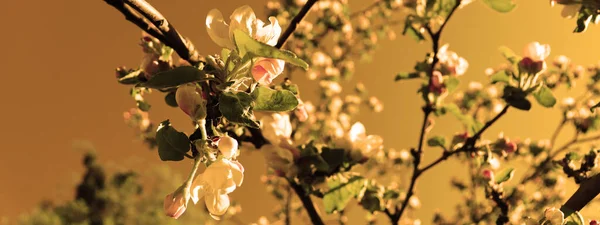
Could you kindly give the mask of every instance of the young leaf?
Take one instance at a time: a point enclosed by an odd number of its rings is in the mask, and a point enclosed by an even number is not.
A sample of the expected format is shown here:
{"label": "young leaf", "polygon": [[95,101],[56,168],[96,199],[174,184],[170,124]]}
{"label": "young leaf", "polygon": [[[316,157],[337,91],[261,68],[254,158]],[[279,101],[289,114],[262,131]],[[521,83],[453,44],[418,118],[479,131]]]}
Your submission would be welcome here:
{"label": "young leaf", "polygon": [[329,169],[329,173],[335,172],[334,170],[338,169],[344,163],[345,155],[345,150],[343,149],[333,149],[325,147],[322,148],[321,156],[325,162],[327,162]]}
{"label": "young leaf", "polygon": [[419,42],[423,40],[425,40],[425,38],[422,33],[421,33],[412,26],[412,20],[411,20],[407,18],[406,20],[404,29],[402,34],[406,36],[408,36],[412,38],[416,41]]}
{"label": "young leaf", "polygon": [[501,46],[499,49],[499,50],[506,59],[513,64],[516,64],[522,59],[514,53],[511,49],[505,46]]}
{"label": "young leaf", "polygon": [[329,191],[324,194],[323,200],[324,206],[326,213],[334,213],[332,212],[343,210],[352,198],[358,196],[366,186],[366,179],[360,176],[355,175],[348,178],[337,176],[330,179],[327,183],[328,187],[330,188]]}
{"label": "young leaf", "polygon": [[219,98],[219,109],[222,114],[225,118],[231,122],[240,124],[248,127],[255,128],[259,127],[259,123],[253,120],[252,104],[253,100],[252,96],[244,92],[222,92]]}
{"label": "young leaf", "polygon": [[512,11],[516,6],[516,4],[512,1],[514,0],[483,0],[483,2],[491,8],[498,12],[502,13],[506,13]]}
{"label": "young leaf", "polygon": [[142,72],[142,70],[135,70],[122,77],[118,79],[118,82],[122,84],[136,84],[140,82],[140,81],[139,77]]}
{"label": "young leaf", "polygon": [[251,94],[254,99],[255,104],[253,109],[257,111],[264,111],[281,112],[290,111],[296,108],[299,103],[297,98],[291,91],[285,90],[274,90],[264,86],[258,86]]}
{"label": "young leaf", "polygon": [[509,105],[514,107],[518,109],[527,111],[531,109],[531,103],[525,98],[527,94],[522,90],[518,88],[510,86],[506,86],[504,89],[503,98]]}
{"label": "young leaf", "polygon": [[181,66],[170,70],[158,73],[154,75],[146,82],[141,84],[141,86],[151,88],[160,89],[174,87],[187,83],[196,82],[208,79],[209,77],[205,72],[194,67],[190,66]]}
{"label": "young leaf", "polygon": [[177,92],[173,91],[165,95],[165,100],[166,104],[172,107],[178,107],[178,105],[176,101],[176,93]]}
{"label": "young leaf", "polygon": [[454,77],[447,77],[449,78],[445,81],[445,85],[447,89],[449,92],[453,92],[458,86],[460,82],[460,80],[458,78]]}
{"label": "young leaf", "polygon": [[511,77],[503,70],[494,74],[490,77],[492,85],[493,84],[495,84],[499,82],[509,84]]}
{"label": "young leaf", "polygon": [[179,161],[184,159],[184,155],[190,150],[190,143],[189,139],[187,135],[183,133],[178,131],[172,127],[169,120],[165,120],[160,124],[156,133],[156,141],[158,146],[158,150],[159,156],[162,161]]}
{"label": "young leaf", "polygon": [[575,33],[580,33],[585,31],[591,21],[592,17],[585,9],[581,9],[578,14],[577,20],[576,24],[577,24],[576,28],[574,30]]}
{"label": "young leaf", "polygon": [[514,176],[514,168],[507,168],[498,173],[496,178],[495,181],[498,184],[508,181]]}
{"label": "young leaf", "polygon": [[446,142],[445,138],[441,136],[433,136],[435,137],[431,137],[427,142],[428,146],[433,147],[434,147],[438,146],[443,147],[445,146]]}
{"label": "young leaf", "polygon": [[[311,171],[312,169],[312,165],[318,171],[322,172],[327,173],[330,171],[329,163],[319,154],[319,150],[315,147],[313,142],[309,142],[309,143],[301,147],[300,158],[298,164],[299,165],[303,165],[308,166]],[[302,168],[299,169],[302,170]]]}
{"label": "young leaf", "polygon": [[408,79],[416,78],[420,77],[420,74],[415,72],[411,73],[405,72],[401,72],[396,75],[395,80],[396,81]]}
{"label": "young leaf", "polygon": [[547,108],[551,108],[555,105],[557,100],[556,99],[553,95],[552,90],[547,87],[546,85],[542,85],[540,89],[537,91],[533,93],[533,95],[539,104]]}
{"label": "young leaf", "polygon": [[447,103],[449,104],[444,105],[444,111],[449,112],[453,115],[471,131],[471,132],[476,133],[482,126],[482,124],[474,120],[474,118],[468,115],[463,114],[457,105],[456,105],[452,103]]}
{"label": "young leaf", "polygon": [[140,109],[141,111],[148,112],[150,110],[151,106],[151,105],[144,101],[142,101],[138,100],[137,102],[136,100],[136,104],[139,110]]}
{"label": "young leaf", "polygon": [[308,69],[308,64],[293,53],[289,51],[285,50],[281,50],[272,46],[260,42],[254,39],[242,30],[236,29],[234,32],[234,38],[239,54],[242,58],[247,54],[260,57],[280,59],[300,67],[304,69]]}

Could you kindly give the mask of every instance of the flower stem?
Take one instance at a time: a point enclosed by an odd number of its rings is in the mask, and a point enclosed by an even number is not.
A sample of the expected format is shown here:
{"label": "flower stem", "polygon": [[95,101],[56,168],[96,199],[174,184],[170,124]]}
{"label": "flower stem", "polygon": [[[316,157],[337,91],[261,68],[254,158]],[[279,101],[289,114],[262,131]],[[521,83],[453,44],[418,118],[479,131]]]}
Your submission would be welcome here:
{"label": "flower stem", "polygon": [[301,185],[298,184],[291,180],[288,180],[290,186],[295,192],[298,196],[303,204],[303,205],[307,212],[313,225],[324,225],[324,223],[315,208],[311,198],[310,197],[306,192]]}

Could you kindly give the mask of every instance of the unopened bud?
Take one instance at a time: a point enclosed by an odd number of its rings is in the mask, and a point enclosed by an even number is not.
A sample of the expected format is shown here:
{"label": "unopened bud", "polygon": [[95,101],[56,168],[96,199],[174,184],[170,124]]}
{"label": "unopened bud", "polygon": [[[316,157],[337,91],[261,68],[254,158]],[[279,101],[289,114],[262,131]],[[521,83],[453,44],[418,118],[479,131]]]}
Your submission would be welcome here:
{"label": "unopened bud", "polygon": [[508,153],[512,153],[516,151],[517,149],[517,144],[513,141],[508,141],[507,139],[506,144],[504,150]]}
{"label": "unopened bud", "polygon": [[187,84],[179,87],[176,92],[176,101],[180,109],[189,116],[194,121],[200,120],[206,118],[206,103],[205,99],[201,96],[202,90],[194,84]]}
{"label": "unopened bud", "polygon": [[494,179],[494,175],[493,171],[486,169],[487,170],[483,170],[482,174],[483,178],[487,181],[490,181]]}
{"label": "unopened bud", "polygon": [[177,219],[178,218],[185,212],[186,208],[186,200],[184,197],[183,191],[180,188],[176,191],[166,196],[164,202],[164,209],[167,216]]}
{"label": "unopened bud", "polygon": [[231,137],[226,136],[220,138],[217,145],[219,150],[223,155],[226,158],[230,159],[236,156],[238,152],[238,141]]}
{"label": "unopened bud", "polygon": [[544,69],[545,69],[545,62],[543,61],[535,61],[532,59],[528,57],[524,57],[519,63],[519,67],[521,71],[531,74],[536,74]]}

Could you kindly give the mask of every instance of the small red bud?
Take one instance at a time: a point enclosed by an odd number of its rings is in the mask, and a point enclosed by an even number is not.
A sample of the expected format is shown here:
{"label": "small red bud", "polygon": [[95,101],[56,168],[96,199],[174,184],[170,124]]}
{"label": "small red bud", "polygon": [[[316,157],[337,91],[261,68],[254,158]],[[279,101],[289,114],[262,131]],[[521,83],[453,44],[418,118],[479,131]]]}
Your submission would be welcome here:
{"label": "small red bud", "polygon": [[277,176],[281,177],[285,177],[285,173],[283,171],[279,170],[276,170],[274,171]]}
{"label": "small red bud", "polygon": [[590,225],[599,225],[599,223],[595,220],[591,220],[590,223]]}
{"label": "small red bud", "polygon": [[511,141],[508,141],[507,140],[506,145],[504,149],[507,153],[512,153],[516,151],[517,149],[517,144],[515,142]]}

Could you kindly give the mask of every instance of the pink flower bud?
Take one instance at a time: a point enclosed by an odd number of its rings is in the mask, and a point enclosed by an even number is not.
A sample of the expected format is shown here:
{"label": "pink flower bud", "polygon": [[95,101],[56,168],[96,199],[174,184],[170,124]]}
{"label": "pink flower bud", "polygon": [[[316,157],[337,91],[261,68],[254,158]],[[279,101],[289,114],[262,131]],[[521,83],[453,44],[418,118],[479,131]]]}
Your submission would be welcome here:
{"label": "pink flower bud", "polygon": [[283,72],[285,65],[285,61],[279,59],[265,58],[260,58],[255,62],[253,67],[251,71],[253,77],[256,81],[262,85],[268,85],[279,75]]}
{"label": "pink flower bud", "polygon": [[303,122],[307,120],[308,118],[308,113],[305,107],[305,105],[301,99],[298,99],[299,103],[295,111],[294,112],[299,121]]}
{"label": "pink flower bud", "polygon": [[538,61],[534,61],[532,58],[526,57],[519,62],[519,68],[524,72],[530,73],[531,74],[535,74],[545,69],[546,65],[544,61],[542,60]]}
{"label": "pink flower bud", "polygon": [[229,159],[236,156],[238,151],[238,143],[235,139],[231,137],[225,136],[226,137],[221,137],[218,142],[218,147],[219,151],[223,154],[224,157]]}
{"label": "pink flower bud", "polygon": [[431,83],[429,84],[429,88],[430,92],[432,92],[436,94],[442,94],[445,89],[445,85],[443,84],[443,80],[444,80],[442,75],[441,72],[437,71],[434,71],[432,75],[433,75],[432,80],[431,78]]}
{"label": "pink flower bud", "polygon": [[176,101],[180,109],[189,116],[193,120],[198,120],[206,118],[206,102],[201,94],[202,90],[194,84],[185,84],[187,85],[182,85],[177,89],[176,94]]}
{"label": "pink flower bud", "polygon": [[509,141],[507,140],[504,150],[508,153],[512,153],[516,151],[517,149],[517,144],[513,141]]}
{"label": "pink flower bud", "polygon": [[177,219],[178,218],[185,212],[186,208],[186,203],[185,205],[186,200],[184,198],[183,193],[177,191],[174,193],[170,193],[172,194],[167,195],[164,201],[164,209],[167,216]]}
{"label": "pink flower bud", "polygon": [[494,179],[494,175],[493,171],[486,169],[484,170],[483,170],[482,174],[484,179],[488,181],[492,180]]}

